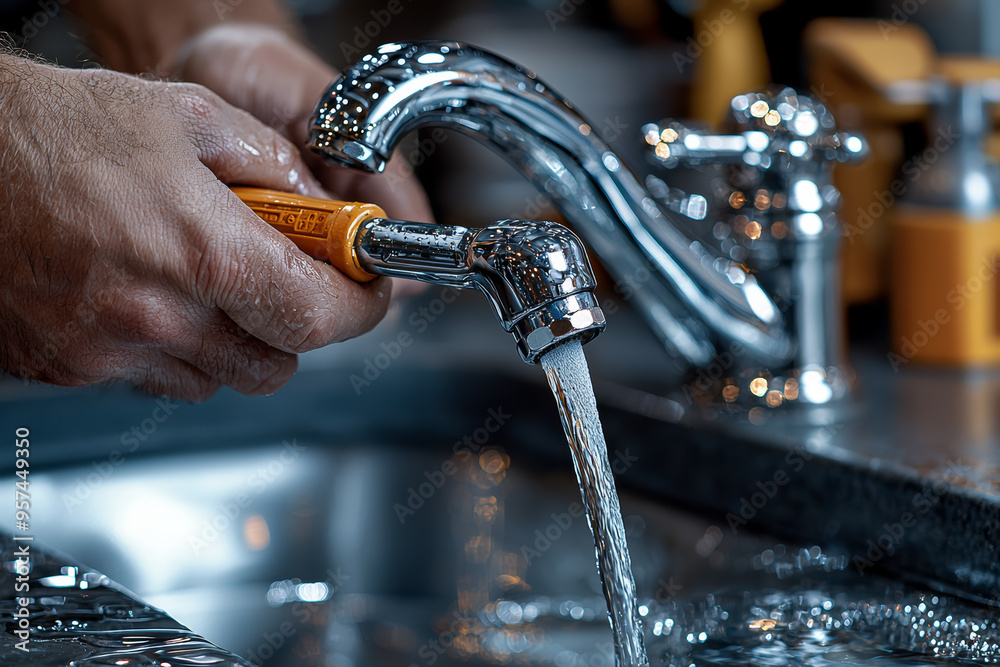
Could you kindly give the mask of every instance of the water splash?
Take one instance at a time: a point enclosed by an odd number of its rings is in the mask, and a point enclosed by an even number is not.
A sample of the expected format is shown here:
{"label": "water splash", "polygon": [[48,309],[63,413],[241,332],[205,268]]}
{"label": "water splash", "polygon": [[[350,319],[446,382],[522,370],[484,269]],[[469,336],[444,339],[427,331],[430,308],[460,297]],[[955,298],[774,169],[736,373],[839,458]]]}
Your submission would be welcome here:
{"label": "water splash", "polygon": [[863,586],[839,584],[833,587],[795,586],[789,588],[723,592],[681,602],[676,601],[659,609],[652,604],[647,621],[651,629],[650,647],[664,666],[698,666],[755,667],[762,665],[781,667],[810,667],[829,664],[914,666],[922,665],[1000,664],[1000,634],[995,613],[979,610],[960,601],[930,593],[899,590],[888,586],[883,594],[872,594],[870,582]]}
{"label": "water splash", "polygon": [[642,623],[638,615],[635,585],[619,503],[586,359],[579,341],[573,340],[559,346],[541,357],[541,362],[558,407],[563,426],[571,451],[578,482],[587,512],[588,523],[594,536],[598,565],[613,634],[618,667],[640,667],[648,664],[642,633]]}

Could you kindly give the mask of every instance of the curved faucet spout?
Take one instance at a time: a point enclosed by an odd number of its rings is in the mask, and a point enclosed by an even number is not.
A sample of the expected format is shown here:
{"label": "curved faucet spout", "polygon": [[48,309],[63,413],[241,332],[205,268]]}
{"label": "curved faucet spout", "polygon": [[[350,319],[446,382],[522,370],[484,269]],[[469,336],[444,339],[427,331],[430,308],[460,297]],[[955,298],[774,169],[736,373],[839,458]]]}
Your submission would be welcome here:
{"label": "curved faucet spout", "polygon": [[384,45],[344,72],[330,87],[312,122],[311,148],[330,160],[367,171],[380,171],[402,137],[423,126],[442,126],[471,136],[501,155],[551,199],[620,283],[633,283],[647,272],[653,277],[633,291],[632,300],[665,346],[695,365],[710,365],[721,342],[738,342],[763,363],[782,364],[795,352],[778,308],[753,277],[738,264],[713,257],[680,231],[680,220],[656,201],[573,107],[530,72],[494,54],[459,42],[415,42]]}

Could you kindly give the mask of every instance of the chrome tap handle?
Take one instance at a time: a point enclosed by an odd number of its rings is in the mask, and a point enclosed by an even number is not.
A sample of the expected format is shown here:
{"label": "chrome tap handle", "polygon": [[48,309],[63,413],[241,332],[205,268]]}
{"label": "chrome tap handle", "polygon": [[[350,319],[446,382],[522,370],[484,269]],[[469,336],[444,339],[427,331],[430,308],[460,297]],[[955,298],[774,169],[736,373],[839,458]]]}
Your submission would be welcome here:
{"label": "chrome tap handle", "polygon": [[739,135],[719,135],[706,128],[691,126],[679,121],[667,119],[658,123],[648,123],[642,127],[643,137],[651,158],[660,165],[669,168],[680,166],[690,167],[707,163],[736,162],[749,150],[746,137]]}
{"label": "chrome tap handle", "polygon": [[927,123],[928,140],[946,140],[948,149],[940,151],[940,156],[922,167],[921,188],[910,188],[899,200],[901,204],[959,211],[974,217],[993,215],[1000,207],[1000,166],[987,152],[984,145],[993,125],[993,106],[1000,102],[1000,79],[950,79],[939,77],[927,81],[899,83],[888,87],[889,98],[898,103],[902,99],[909,103],[928,103],[931,109]]}
{"label": "chrome tap handle", "polygon": [[[713,194],[722,214],[711,230],[720,251],[734,261],[752,268],[769,294],[785,302],[788,327],[798,344],[794,359],[782,368],[757,368],[760,377],[803,380],[803,390],[793,399],[816,404],[838,400],[848,393],[840,338],[839,267],[837,256],[841,234],[836,212],[840,197],[830,178],[830,164],[863,159],[868,148],[860,136],[835,131],[832,117],[822,104],[786,88],[775,92],[740,95],[733,99],[729,120],[719,133],[671,120],[643,126],[643,137],[652,162],[666,168],[724,164],[723,178],[714,179]],[[720,402],[732,401],[751,408],[763,396],[733,388],[728,398],[718,393],[726,387],[713,385],[707,398]]]}
{"label": "chrome tap handle", "polygon": [[823,105],[786,87],[775,94],[751,93],[734,97],[726,132],[720,134],[673,120],[667,120],[642,126],[643,137],[651,159],[668,169],[680,165],[688,167],[709,163],[741,164],[766,170],[775,167],[788,171],[808,169],[807,163],[819,161],[854,162],[867,156],[867,143],[858,135],[834,131],[834,119]]}
{"label": "chrome tap handle", "polygon": [[646,179],[645,183],[648,191],[668,210],[679,213],[693,220],[704,220],[707,214],[707,201],[704,196],[697,194],[689,194],[677,188],[670,187],[661,179],[651,173]]}

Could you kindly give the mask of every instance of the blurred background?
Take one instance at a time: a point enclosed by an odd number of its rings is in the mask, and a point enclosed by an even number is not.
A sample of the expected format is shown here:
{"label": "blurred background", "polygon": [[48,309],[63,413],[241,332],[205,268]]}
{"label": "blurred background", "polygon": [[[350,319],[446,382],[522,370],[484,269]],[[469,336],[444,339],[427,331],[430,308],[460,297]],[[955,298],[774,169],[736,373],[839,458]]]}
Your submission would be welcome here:
{"label": "blurred background", "polygon": [[[731,97],[771,84],[788,85],[830,107],[840,128],[869,134],[872,156],[863,167],[840,167],[833,180],[845,196],[840,211],[846,226],[858,224],[859,212],[867,211],[877,190],[889,185],[907,158],[922,154],[933,113],[925,98],[916,104],[891,100],[890,83],[926,81],[942,73],[965,80],[994,77],[998,73],[951,67],[947,61],[959,54],[989,59],[1000,56],[1000,7],[988,0],[846,0],[839,2],[785,2],[781,0],[515,0],[496,1],[400,0],[398,14],[388,12],[386,0],[295,0],[287,3],[301,17],[305,38],[325,60],[341,70],[377,44],[396,40],[455,39],[485,47],[531,69],[571,102],[640,176],[651,171],[641,138],[643,124],[663,118],[685,118],[714,128],[725,120]],[[481,226],[501,218],[563,219],[547,200],[496,156],[465,137],[448,132],[444,141],[420,145],[415,135],[404,149],[429,193],[439,223]],[[879,216],[872,233],[844,245],[843,296],[852,313],[853,335],[885,335],[889,327],[886,301],[890,281],[889,216]],[[96,59],[77,38],[73,20],[59,0],[1,0],[0,15],[15,45],[67,66],[85,66]],[[721,170],[710,165],[693,172],[682,167],[671,171],[668,185],[707,195],[711,221],[721,212],[710,192]],[[867,19],[867,24],[814,22],[817,18]],[[990,137],[985,149],[1000,154],[1000,144]]]}

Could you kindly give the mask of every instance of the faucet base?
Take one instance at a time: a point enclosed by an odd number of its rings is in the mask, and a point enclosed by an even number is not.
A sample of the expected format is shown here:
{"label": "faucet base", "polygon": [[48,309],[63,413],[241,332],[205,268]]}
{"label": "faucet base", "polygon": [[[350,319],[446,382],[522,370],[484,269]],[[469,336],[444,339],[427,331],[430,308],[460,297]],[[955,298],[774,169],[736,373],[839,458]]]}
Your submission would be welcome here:
{"label": "faucet base", "polygon": [[849,416],[853,405],[851,398],[856,379],[853,369],[846,365],[823,367],[811,364],[799,368],[791,367],[777,372],[759,367],[746,367],[734,372],[727,372],[711,368],[695,371],[681,389],[687,403],[714,420],[721,417],[760,425],[779,415],[796,423],[820,425],[842,422]]}

